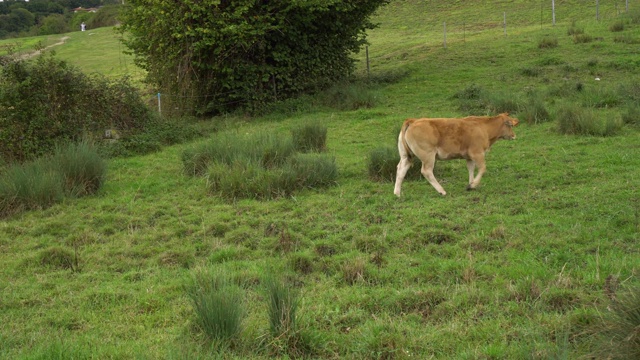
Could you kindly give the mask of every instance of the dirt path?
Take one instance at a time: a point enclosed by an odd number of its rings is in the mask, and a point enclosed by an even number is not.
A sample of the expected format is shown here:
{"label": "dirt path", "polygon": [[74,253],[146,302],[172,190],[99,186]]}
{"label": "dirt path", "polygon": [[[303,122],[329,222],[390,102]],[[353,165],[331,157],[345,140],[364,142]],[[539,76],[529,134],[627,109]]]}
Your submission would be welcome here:
{"label": "dirt path", "polygon": [[47,50],[53,47],[61,45],[65,43],[69,38],[69,36],[65,36],[61,38],[58,42],[45,47],[45,48],[31,52],[25,53],[18,56],[19,59],[26,60],[41,54],[42,52]]}

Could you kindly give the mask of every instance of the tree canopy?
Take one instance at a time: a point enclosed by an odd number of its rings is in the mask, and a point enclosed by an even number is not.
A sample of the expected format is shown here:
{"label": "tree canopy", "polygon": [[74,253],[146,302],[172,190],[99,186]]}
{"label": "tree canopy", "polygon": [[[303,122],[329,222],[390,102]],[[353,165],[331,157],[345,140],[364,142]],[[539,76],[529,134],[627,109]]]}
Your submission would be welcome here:
{"label": "tree canopy", "polygon": [[121,16],[125,44],[135,54],[138,64],[148,71],[148,81],[159,90],[180,98],[183,104],[189,103],[196,113],[217,113],[244,107],[255,110],[272,101],[319,89],[345,78],[354,70],[354,60],[350,55],[359,51],[365,41],[366,31],[375,27],[370,19],[375,10],[390,0],[189,0],[177,2],[170,0],[130,0]]}

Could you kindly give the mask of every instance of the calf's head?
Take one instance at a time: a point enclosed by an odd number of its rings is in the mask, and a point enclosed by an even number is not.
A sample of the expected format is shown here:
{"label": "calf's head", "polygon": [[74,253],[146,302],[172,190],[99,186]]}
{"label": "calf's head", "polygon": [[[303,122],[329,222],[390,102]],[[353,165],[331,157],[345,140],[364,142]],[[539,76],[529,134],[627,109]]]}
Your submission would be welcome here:
{"label": "calf's head", "polygon": [[514,126],[518,125],[519,121],[518,119],[509,117],[507,113],[503,113],[499,115],[503,122],[500,131],[501,131],[500,138],[507,140],[516,140],[516,135],[513,130]]}

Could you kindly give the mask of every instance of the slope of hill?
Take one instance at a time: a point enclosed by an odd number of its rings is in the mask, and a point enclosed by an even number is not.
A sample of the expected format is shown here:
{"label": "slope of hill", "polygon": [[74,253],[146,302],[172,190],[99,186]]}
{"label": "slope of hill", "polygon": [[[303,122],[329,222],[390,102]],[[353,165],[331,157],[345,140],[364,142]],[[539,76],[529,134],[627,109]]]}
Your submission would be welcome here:
{"label": "slope of hill", "polygon": [[[235,359],[258,358],[451,359],[542,359],[624,354],[626,344],[617,337],[601,338],[601,331],[616,325],[631,336],[634,324],[606,323],[614,317],[611,301],[640,286],[638,169],[640,165],[639,123],[630,121],[608,136],[559,133],[560,110],[571,104],[586,109],[599,120],[614,119],[619,125],[639,95],[640,65],[637,54],[640,25],[631,16],[640,12],[640,2],[630,1],[630,11],[603,4],[596,22],[595,8],[580,1],[557,1],[556,26],[543,3],[527,1],[439,1],[395,0],[377,14],[381,26],[370,35],[368,76],[364,50],[358,72],[369,107],[346,110],[317,105],[315,97],[288,102],[271,115],[253,119],[237,116],[211,119],[230,122],[235,133],[289,132],[295,125],[312,120],[328,127],[328,153],[334,155],[341,173],[334,187],[270,201],[240,200],[229,202],[207,192],[207,179],[184,176],[180,155],[195,144],[174,146],[152,155],[110,161],[108,182],[97,196],[74,200],[0,221],[0,324],[0,358]],[[488,170],[478,191],[465,192],[467,176],[464,161],[438,162],[436,175],[449,194],[442,198],[423,180],[404,183],[402,199],[393,196],[393,183],[370,181],[366,169],[370,152],[381,147],[395,148],[398,128],[406,117],[459,116],[507,104],[515,106],[514,115],[522,120],[515,142],[497,142],[487,157]],[[197,323],[194,307],[185,289],[196,279],[210,279],[223,275],[241,291],[244,316],[240,333],[232,342],[208,340]],[[121,50],[106,29],[93,35],[76,33],[55,52],[86,70],[113,74],[132,72],[132,65],[120,66]],[[265,279],[268,274],[284,280],[300,297],[296,330],[278,336],[270,331]],[[524,120],[532,100],[540,101],[549,114],[542,120]],[[350,91],[336,92],[335,102],[354,95]],[[623,21],[623,31],[611,31],[617,21]],[[569,35],[570,30],[592,37]]]}

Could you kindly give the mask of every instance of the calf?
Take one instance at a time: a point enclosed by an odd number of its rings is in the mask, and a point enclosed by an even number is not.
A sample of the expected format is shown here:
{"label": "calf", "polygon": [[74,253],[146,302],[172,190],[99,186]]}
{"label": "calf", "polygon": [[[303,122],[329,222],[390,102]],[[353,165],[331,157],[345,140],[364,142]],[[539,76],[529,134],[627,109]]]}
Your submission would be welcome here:
{"label": "calf", "polygon": [[[479,184],[483,175],[486,171],[485,156],[486,151],[499,139],[513,140],[517,137],[511,128],[519,123],[518,119],[509,117],[506,112],[497,116],[489,117],[470,116],[463,118],[433,118],[411,119],[406,120],[401,129],[398,140],[398,147],[400,158],[397,170],[394,194],[400,198],[402,181],[411,165],[411,158],[416,155],[422,162],[421,173],[440,194],[447,195],[445,191],[434,176],[433,169],[437,158],[442,160],[459,159],[466,159],[469,176],[468,190],[475,189]],[[478,172],[474,179],[474,171],[477,166]]]}

